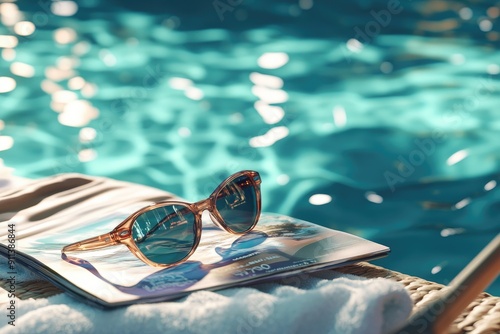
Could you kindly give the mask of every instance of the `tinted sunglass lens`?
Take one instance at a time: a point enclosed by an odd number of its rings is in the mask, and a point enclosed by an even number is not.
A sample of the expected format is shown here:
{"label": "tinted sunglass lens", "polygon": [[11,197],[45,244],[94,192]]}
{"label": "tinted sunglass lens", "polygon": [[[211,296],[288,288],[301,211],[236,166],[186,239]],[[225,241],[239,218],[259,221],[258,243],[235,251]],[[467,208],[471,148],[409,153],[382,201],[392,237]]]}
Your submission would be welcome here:
{"label": "tinted sunglass lens", "polygon": [[169,206],[160,207],[146,212],[137,217],[132,227],[132,237],[136,245],[143,254],[151,261],[161,264],[172,264],[180,261],[186,257],[191,251],[194,246],[196,239],[196,230],[195,217],[192,211],[187,207],[180,205],[167,205]]}
{"label": "tinted sunglass lens", "polygon": [[219,192],[216,197],[216,206],[217,210],[227,226],[233,231],[237,233],[241,233],[249,231],[252,227],[257,219],[258,211],[258,200],[256,190],[254,184],[249,176],[244,175],[236,178],[230,182],[223,188]]}

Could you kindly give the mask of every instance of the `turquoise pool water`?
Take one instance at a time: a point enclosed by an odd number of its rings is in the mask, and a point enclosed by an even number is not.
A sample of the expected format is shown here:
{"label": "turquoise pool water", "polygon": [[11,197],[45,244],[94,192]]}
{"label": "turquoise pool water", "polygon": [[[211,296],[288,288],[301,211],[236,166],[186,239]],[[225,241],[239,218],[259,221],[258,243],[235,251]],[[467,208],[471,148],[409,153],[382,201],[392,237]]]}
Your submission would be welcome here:
{"label": "turquoise pool water", "polygon": [[[40,177],[66,171],[106,176],[166,189],[193,201],[208,195],[220,179],[239,169],[259,169],[263,179],[263,210],[286,214],[369,238],[392,247],[392,254],[377,264],[446,284],[500,229],[500,99],[499,4],[494,1],[351,1],[338,4],[321,1],[190,1],[180,4],[163,4],[161,9],[153,0],[137,2],[88,0],[81,1],[1,3],[0,11],[0,158],[17,176]],[[488,291],[500,296],[500,282],[495,282]]]}

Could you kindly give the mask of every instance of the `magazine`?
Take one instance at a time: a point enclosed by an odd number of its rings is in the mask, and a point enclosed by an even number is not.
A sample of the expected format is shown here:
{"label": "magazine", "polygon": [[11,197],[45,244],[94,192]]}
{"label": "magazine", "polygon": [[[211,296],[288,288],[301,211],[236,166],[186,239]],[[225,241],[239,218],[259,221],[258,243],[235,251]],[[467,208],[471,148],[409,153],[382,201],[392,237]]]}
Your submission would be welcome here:
{"label": "magazine", "polygon": [[92,177],[75,174],[65,174],[26,183],[20,187],[0,188],[0,254],[7,259],[5,271],[15,273],[17,265],[24,265],[72,295],[88,303],[106,308],[141,303],[165,301],[181,297],[194,291],[206,289],[213,290],[282,278],[287,276],[345,265],[350,263],[382,257],[388,254],[390,248],[350,234],[326,228],[312,223],[278,214],[263,213],[255,229],[251,232],[241,235],[230,234],[214,226],[209,219],[204,219],[201,242],[194,254],[185,262],[170,268],[152,267],[139,260],[123,244],[91,251],[74,252],[61,256],[61,248],[70,243],[108,232],[135,210],[154,201],[175,198],[172,194],[149,187],[103,178]]}

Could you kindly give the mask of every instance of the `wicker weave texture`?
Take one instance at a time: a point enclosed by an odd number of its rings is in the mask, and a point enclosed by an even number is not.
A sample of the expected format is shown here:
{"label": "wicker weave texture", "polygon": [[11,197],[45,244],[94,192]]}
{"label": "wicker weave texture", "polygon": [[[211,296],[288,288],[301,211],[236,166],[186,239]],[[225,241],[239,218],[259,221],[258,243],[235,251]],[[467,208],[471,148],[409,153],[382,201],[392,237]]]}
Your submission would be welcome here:
{"label": "wicker weave texture", "polygon": [[[411,276],[366,263],[360,263],[336,269],[341,272],[369,278],[383,277],[397,281],[403,284],[410,295],[414,303],[413,313],[417,311],[428,303],[433,301],[438,297],[439,293],[446,286],[415,277]],[[485,334],[500,333],[500,298],[492,296],[486,293],[481,293],[464,311],[455,321],[449,330],[449,333],[456,334],[460,333],[481,334]]]}

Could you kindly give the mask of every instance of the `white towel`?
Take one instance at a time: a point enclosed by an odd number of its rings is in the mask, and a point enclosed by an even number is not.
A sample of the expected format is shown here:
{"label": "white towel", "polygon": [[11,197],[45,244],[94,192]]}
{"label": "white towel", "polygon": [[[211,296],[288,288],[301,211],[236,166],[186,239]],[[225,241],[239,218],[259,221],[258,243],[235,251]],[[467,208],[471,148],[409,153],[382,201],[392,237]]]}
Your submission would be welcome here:
{"label": "white towel", "polygon": [[[15,327],[7,324],[8,319],[4,315],[0,333],[142,333],[239,333],[243,334],[258,333],[358,333],[368,334],[388,333],[400,327],[411,312],[413,304],[407,292],[401,284],[387,279],[365,279],[332,271],[325,271],[313,274],[296,276],[272,283],[258,284],[250,287],[226,289],[214,292],[208,291],[199,291],[177,301],[149,304],[138,304],[111,310],[104,310],[91,307],[63,294],[44,299],[16,300],[16,316]],[[0,307],[4,311],[7,305],[4,301]]]}

